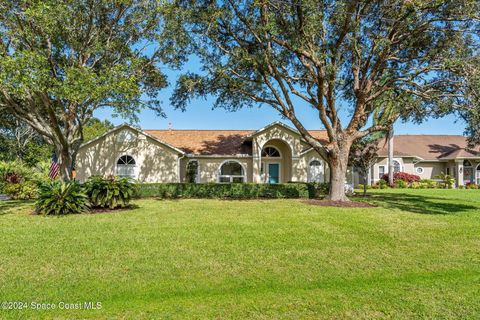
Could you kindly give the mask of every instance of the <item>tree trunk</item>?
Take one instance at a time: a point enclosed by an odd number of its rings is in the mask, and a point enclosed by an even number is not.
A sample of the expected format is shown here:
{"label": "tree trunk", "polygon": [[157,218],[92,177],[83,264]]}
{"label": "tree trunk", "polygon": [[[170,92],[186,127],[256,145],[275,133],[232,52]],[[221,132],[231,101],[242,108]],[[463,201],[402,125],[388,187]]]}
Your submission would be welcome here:
{"label": "tree trunk", "polygon": [[393,128],[389,130],[388,137],[388,182],[390,186],[393,186],[394,182],[394,178],[393,161],[394,152],[393,139]]}
{"label": "tree trunk", "polygon": [[364,173],[363,178],[364,182],[363,187],[363,197],[366,197],[367,191],[368,175],[367,173]]}
{"label": "tree trunk", "polygon": [[331,158],[329,162],[330,170],[330,189],[329,194],[326,199],[334,201],[350,201],[345,194],[345,182],[348,165],[348,151],[343,150],[332,159]]}
{"label": "tree trunk", "polygon": [[62,148],[58,149],[56,148],[57,159],[59,167],[59,176],[61,181],[63,182],[67,182],[72,180],[73,178],[73,166],[74,158],[71,152]]}

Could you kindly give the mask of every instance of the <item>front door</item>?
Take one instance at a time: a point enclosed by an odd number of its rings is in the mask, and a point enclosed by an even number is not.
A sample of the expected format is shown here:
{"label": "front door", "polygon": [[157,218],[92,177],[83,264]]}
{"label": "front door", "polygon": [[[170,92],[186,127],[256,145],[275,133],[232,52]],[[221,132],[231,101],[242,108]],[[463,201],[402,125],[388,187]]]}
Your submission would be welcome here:
{"label": "front door", "polygon": [[279,169],[279,164],[277,163],[270,163],[268,166],[268,174],[269,180],[268,182],[272,184],[276,184],[280,182]]}

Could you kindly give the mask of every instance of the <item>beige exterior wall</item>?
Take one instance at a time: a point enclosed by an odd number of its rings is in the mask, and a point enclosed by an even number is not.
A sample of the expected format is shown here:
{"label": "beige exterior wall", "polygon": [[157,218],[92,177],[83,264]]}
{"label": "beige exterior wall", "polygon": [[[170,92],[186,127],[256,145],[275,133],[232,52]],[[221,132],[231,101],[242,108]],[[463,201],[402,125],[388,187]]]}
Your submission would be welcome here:
{"label": "beige exterior wall", "polygon": [[[422,179],[435,179],[435,177],[443,172],[445,172],[445,170],[448,164],[444,162],[422,162],[415,163],[415,167],[412,173],[418,175]],[[418,168],[423,168],[423,172],[418,174],[417,169]]]}
{"label": "beige exterior wall", "polygon": [[[116,165],[118,158],[124,155],[131,155],[136,161],[135,176],[138,181],[145,182],[175,182],[179,181],[179,166],[178,161],[179,153],[173,149],[147,136],[130,129],[125,129],[121,129],[81,148],[77,156],[77,163],[76,167],[77,179],[82,182],[92,175],[116,175]],[[119,136],[126,132],[123,130],[127,130],[131,139],[123,141],[119,140]]]}
{"label": "beige exterior wall", "polygon": [[193,157],[183,158],[181,161],[181,181],[184,182],[186,181],[186,167],[189,160],[197,160],[199,165],[198,170],[199,170],[199,174],[197,178],[197,183],[214,183],[218,182],[219,177],[220,173],[220,168],[223,163],[227,161],[235,161],[241,164],[244,169],[246,173],[246,182],[252,182],[252,161],[251,157]]}
{"label": "beige exterior wall", "polygon": [[310,181],[310,174],[309,165],[312,160],[317,160],[322,163],[323,175],[323,182],[328,181],[329,177],[329,170],[328,165],[315,150],[311,150],[306,153],[302,155],[294,162],[293,171],[293,175],[296,179],[293,181],[298,181],[303,182]]}

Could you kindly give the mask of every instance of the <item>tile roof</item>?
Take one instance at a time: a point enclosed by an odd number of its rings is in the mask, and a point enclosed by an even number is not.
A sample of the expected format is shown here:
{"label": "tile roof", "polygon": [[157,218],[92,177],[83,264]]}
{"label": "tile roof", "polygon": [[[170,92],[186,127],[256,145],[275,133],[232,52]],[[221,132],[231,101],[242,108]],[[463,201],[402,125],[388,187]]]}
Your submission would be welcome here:
{"label": "tile roof", "polygon": [[[249,136],[257,130],[185,130],[167,129],[165,130],[143,130],[148,134],[190,154],[213,155],[221,155],[252,154],[252,148]],[[322,141],[326,141],[327,137],[326,132],[321,130],[311,130],[310,133],[316,138]]]}
{"label": "tile roof", "polygon": [[[480,157],[480,149],[472,150],[468,149],[466,138],[459,135],[394,135],[394,155],[401,157],[419,157],[425,160],[443,160],[459,158]],[[383,139],[381,142],[381,147],[378,153],[379,156],[386,157],[388,154],[388,147]]]}

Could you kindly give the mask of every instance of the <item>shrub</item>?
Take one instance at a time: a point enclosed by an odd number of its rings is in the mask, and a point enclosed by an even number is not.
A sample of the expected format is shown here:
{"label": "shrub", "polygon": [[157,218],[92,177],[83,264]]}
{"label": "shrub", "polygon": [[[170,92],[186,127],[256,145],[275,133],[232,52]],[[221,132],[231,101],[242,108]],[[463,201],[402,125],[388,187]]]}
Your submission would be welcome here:
{"label": "shrub", "polygon": [[38,194],[38,188],[36,183],[32,181],[27,181],[20,183],[8,183],[3,186],[3,192],[8,195],[10,199],[17,200],[26,200],[35,199]]}
{"label": "shrub", "polygon": [[479,186],[477,184],[473,183],[467,183],[465,186],[466,189],[479,189]]}
{"label": "shrub", "polygon": [[439,173],[441,174],[435,176],[436,179],[440,179],[441,180],[440,184],[443,188],[450,189],[452,188],[455,183],[455,179],[450,175],[446,174],[443,172]]}
{"label": "shrub", "polygon": [[78,182],[74,181],[63,183],[55,181],[41,184],[39,188],[39,196],[37,201],[35,210],[37,214],[50,215],[59,215],[74,214],[86,212],[89,210],[89,205],[88,196]]}
{"label": "shrub", "polygon": [[135,191],[135,185],[130,179],[111,176],[106,178],[99,176],[91,176],[85,184],[85,189],[91,204],[94,207],[107,208],[111,209],[127,207]]}
{"label": "shrub", "polygon": [[386,180],[382,179],[381,178],[378,182],[378,188],[383,189],[384,189],[388,188],[388,184]]}
{"label": "shrub", "polygon": [[438,182],[436,180],[428,179],[424,179],[420,180],[420,183],[426,187],[424,188],[437,188],[438,186]]}
{"label": "shrub", "polygon": [[403,180],[399,179],[394,182],[394,187],[397,188],[407,188],[410,186]]}
{"label": "shrub", "polygon": [[231,183],[204,183],[200,184],[186,183],[153,183],[151,184],[140,184],[135,196],[140,198],[147,197],[172,198],[212,198],[243,199],[266,198],[305,198],[314,197],[325,190],[325,184],[294,183],[278,184]]}
{"label": "shrub", "polygon": [[[398,180],[402,180],[408,184],[410,184],[414,182],[418,182],[420,181],[420,177],[417,175],[411,174],[404,172],[395,172],[393,176],[394,183]],[[387,182],[388,182],[388,174],[385,174],[381,179]]]}

